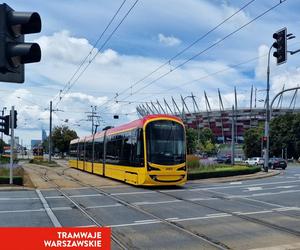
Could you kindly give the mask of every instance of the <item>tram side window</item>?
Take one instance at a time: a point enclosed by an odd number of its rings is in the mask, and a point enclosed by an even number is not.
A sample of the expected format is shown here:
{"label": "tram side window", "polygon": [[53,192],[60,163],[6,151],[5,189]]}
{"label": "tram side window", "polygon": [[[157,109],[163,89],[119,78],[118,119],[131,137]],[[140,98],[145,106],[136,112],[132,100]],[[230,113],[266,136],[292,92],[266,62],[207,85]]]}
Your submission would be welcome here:
{"label": "tram side window", "polygon": [[132,163],[131,165],[138,167],[140,167],[144,165],[144,159],[143,140],[143,134],[141,129],[137,129],[132,131],[132,155],[131,153],[132,159]]}
{"label": "tram side window", "polygon": [[76,143],[74,144],[70,144],[70,146],[69,155],[71,160],[76,160],[77,158],[77,146],[78,144]]}
{"label": "tram side window", "polygon": [[104,147],[103,138],[104,137],[95,139],[94,152],[94,161],[97,162],[101,162],[102,164],[103,160],[103,153]]}
{"label": "tram side window", "polygon": [[92,157],[93,159],[92,152],[92,141],[89,141],[85,143],[85,161],[93,162],[91,161],[93,160]]}
{"label": "tram side window", "polygon": [[84,161],[84,157],[85,159],[84,154],[84,143],[83,142],[79,143],[79,155],[78,153],[79,157],[78,157],[80,161]]}
{"label": "tram side window", "polygon": [[121,153],[119,157],[120,157],[120,164],[126,166],[130,166],[131,147],[132,139],[131,132],[126,132],[122,134],[122,136]]}
{"label": "tram side window", "polygon": [[106,163],[112,163],[114,156],[114,142],[111,137],[112,136],[107,136],[106,141]]}

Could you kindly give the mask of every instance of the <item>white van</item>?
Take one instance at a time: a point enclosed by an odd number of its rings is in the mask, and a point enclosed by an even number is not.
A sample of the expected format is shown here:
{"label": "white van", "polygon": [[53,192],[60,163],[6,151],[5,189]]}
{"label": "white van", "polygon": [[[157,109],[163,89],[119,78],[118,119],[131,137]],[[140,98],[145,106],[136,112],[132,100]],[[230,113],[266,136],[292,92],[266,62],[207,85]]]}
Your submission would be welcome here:
{"label": "white van", "polygon": [[264,159],[261,157],[251,157],[253,158],[249,158],[244,162],[248,165],[254,166],[263,165],[264,163]]}

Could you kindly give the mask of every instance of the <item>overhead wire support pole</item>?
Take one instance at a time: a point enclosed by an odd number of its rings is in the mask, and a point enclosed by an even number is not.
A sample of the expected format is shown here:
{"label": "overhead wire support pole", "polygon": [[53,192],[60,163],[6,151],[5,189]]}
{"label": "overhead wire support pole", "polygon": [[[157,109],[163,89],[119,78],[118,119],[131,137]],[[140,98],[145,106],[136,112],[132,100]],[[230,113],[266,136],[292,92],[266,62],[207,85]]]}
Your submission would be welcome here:
{"label": "overhead wire support pole", "polygon": [[11,138],[10,155],[10,174],[9,183],[12,184],[13,184],[13,165],[14,149],[14,118],[15,113],[14,110],[14,106],[11,107],[10,116],[10,120],[11,134]]}
{"label": "overhead wire support pole", "polygon": [[53,113],[52,106],[52,101],[50,101],[50,115],[49,130],[49,141],[48,139],[49,143],[48,141],[49,146],[48,144],[49,148],[49,155],[48,159],[49,163],[51,162],[52,148],[52,111]]}
{"label": "overhead wire support pole", "polygon": [[232,108],[232,122],[231,135],[232,133],[231,140],[231,164],[233,165],[235,164],[234,160],[235,154],[235,139],[234,141],[235,135],[235,109],[233,105]]}
{"label": "overhead wire support pole", "polygon": [[237,144],[238,142],[238,136],[237,123],[237,119],[238,121],[237,116],[237,112],[238,108],[237,105],[238,101],[237,96],[236,86],[234,87],[235,99],[235,140]]}

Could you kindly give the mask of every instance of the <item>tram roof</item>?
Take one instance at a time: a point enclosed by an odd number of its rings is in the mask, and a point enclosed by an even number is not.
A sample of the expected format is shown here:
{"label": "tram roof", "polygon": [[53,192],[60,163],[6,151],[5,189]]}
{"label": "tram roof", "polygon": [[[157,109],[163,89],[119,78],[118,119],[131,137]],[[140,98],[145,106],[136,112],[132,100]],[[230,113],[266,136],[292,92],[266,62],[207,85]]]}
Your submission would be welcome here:
{"label": "tram roof", "polygon": [[[112,134],[124,131],[129,131],[136,128],[142,128],[144,124],[154,119],[163,119],[163,118],[175,120],[182,123],[181,119],[175,116],[164,114],[156,114],[154,115],[148,115],[144,117],[125,124],[109,129],[105,131],[100,131],[95,134],[94,138],[100,138],[104,136],[105,132],[109,135]],[[85,141],[92,140],[93,136],[89,135],[90,136],[86,136],[75,139],[70,142],[71,144]]]}

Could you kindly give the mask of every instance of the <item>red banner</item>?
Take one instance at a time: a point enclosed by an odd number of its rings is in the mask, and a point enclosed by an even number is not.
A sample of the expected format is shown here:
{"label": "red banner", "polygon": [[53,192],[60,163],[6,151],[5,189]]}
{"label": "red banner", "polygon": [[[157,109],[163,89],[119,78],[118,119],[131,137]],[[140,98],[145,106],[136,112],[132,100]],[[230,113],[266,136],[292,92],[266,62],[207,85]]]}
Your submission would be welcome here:
{"label": "red banner", "polygon": [[109,228],[89,227],[91,228],[0,228],[0,249],[11,250],[46,250],[55,249],[64,250],[68,249],[85,250],[110,250],[110,243],[111,229]]}

